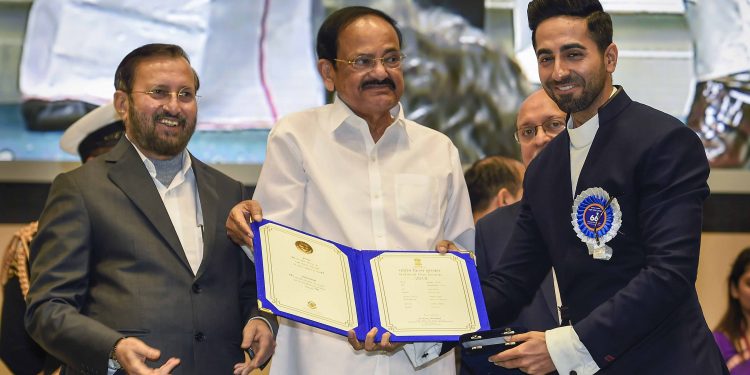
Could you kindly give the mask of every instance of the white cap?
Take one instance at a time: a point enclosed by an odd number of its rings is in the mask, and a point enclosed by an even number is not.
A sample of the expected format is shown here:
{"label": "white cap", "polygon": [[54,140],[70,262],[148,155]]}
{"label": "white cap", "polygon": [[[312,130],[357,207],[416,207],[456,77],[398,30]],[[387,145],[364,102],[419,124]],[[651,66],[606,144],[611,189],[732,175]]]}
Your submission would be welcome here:
{"label": "white cap", "polygon": [[66,152],[73,155],[78,155],[78,148],[81,142],[90,134],[108,125],[121,120],[120,116],[115,110],[113,103],[110,102],[95,109],[83,116],[67,128],[60,140],[60,147]]}

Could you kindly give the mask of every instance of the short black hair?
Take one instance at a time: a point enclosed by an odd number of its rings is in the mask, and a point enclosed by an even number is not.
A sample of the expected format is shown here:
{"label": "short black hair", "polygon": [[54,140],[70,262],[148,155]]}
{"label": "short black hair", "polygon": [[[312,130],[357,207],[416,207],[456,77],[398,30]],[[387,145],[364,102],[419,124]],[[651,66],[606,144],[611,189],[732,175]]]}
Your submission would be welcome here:
{"label": "short black hair", "polygon": [[318,59],[325,59],[331,61],[336,67],[334,59],[337,57],[338,41],[339,33],[347,26],[356,20],[363,17],[372,15],[386,20],[394,29],[398,37],[399,47],[403,45],[402,34],[395,20],[382,11],[363,6],[352,6],[339,9],[334,12],[325,19],[319,30],[317,35],[316,48]]}
{"label": "short black hair", "polygon": [[491,200],[502,188],[506,188],[511,194],[516,195],[522,186],[522,174],[518,167],[522,165],[519,161],[507,157],[497,156],[491,156],[474,162],[464,175],[469,193],[472,212],[477,213],[485,210],[488,206]]}
{"label": "short black hair", "polygon": [[600,52],[604,52],[608,46],[612,43],[613,35],[613,30],[612,21],[610,15],[604,11],[601,3],[597,0],[533,0],[528,3],[527,13],[529,26],[532,31],[532,43],[535,50],[536,48],[536,30],[540,23],[550,18],[560,16],[567,16],[583,18],[587,21],[587,26],[590,36],[595,42]]}
{"label": "short black hair", "polygon": [[[154,43],[152,44],[147,44],[137,48],[126,55],[118,66],[115,74],[114,85],[116,90],[123,91],[130,94],[133,88],[133,84],[136,67],[142,60],[153,57],[180,57],[185,59],[189,64],[190,60],[186,52],[179,45],[169,44]],[[196,92],[199,88],[200,84],[198,76],[194,69],[191,68],[194,76]]]}

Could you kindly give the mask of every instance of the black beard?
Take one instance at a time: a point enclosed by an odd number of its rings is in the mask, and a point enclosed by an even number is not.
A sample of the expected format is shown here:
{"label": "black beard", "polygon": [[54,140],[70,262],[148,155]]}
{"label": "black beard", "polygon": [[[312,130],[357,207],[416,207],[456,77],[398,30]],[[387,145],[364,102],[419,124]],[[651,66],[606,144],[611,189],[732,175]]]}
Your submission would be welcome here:
{"label": "black beard", "polygon": [[132,102],[129,108],[129,118],[132,122],[134,142],[138,144],[141,148],[162,156],[174,157],[181,153],[186,147],[195,129],[195,123],[187,127],[187,121],[184,116],[177,116],[178,126],[186,130],[174,139],[170,138],[166,139],[159,137],[156,132],[156,123],[161,119],[175,116],[168,116],[162,111],[153,115],[150,120],[144,115],[136,111]]}

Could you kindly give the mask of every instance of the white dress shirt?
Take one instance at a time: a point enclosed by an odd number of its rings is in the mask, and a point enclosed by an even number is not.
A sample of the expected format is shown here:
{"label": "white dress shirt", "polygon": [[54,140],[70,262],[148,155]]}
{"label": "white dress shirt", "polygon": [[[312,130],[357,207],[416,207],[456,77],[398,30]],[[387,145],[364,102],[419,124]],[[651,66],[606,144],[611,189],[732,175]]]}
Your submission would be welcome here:
{"label": "white dress shirt", "polygon": [[169,185],[165,187],[156,177],[157,173],[154,164],[134,145],[136,150],[141,158],[151,177],[168,213],[194,275],[196,274],[202,261],[204,244],[203,239],[203,220],[198,191],[189,153],[185,150],[181,153],[182,161],[182,166]]}
{"label": "white dress shirt", "polygon": [[[456,148],[445,135],[406,119],[399,104],[390,113],[395,119],[376,144],[373,140],[366,122],[351,111],[337,96],[334,103],[287,116],[279,121],[269,135],[267,153],[254,196],[263,208],[265,218],[359,249],[408,250],[432,251],[440,239],[454,240],[460,248],[474,250],[474,229],[467,188]],[[434,362],[442,346],[438,343],[407,344],[403,348],[389,354],[354,351],[345,337],[285,319],[281,319],[271,374],[455,374],[455,363],[452,351]]]}

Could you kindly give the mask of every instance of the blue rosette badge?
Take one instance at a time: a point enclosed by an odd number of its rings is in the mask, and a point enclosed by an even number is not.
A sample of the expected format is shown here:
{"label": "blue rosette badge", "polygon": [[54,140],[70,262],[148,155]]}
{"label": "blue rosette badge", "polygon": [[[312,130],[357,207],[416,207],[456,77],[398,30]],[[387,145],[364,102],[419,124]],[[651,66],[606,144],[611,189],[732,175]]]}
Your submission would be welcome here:
{"label": "blue rosette badge", "polygon": [[613,250],[606,243],[615,237],[622,223],[622,214],[616,198],[610,196],[603,188],[593,187],[582,191],[575,199],[572,207],[571,222],[578,237],[586,244],[589,253],[594,259],[607,260],[611,258]]}

